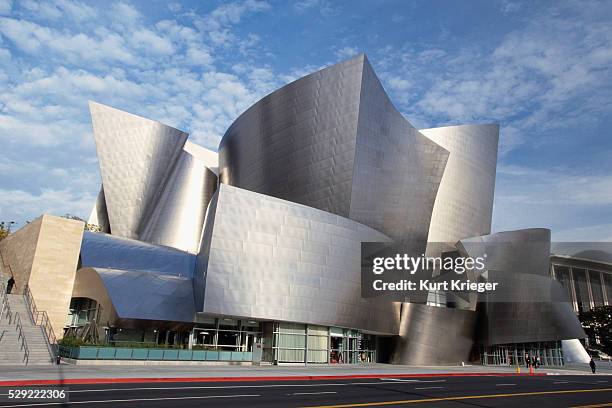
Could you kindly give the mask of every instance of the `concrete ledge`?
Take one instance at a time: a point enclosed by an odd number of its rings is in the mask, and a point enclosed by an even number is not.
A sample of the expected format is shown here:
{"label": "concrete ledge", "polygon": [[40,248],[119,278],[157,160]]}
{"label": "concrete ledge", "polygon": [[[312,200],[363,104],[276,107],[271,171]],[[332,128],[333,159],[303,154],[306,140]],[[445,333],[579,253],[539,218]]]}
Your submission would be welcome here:
{"label": "concrete ledge", "polygon": [[88,366],[107,366],[111,365],[142,366],[183,366],[187,365],[192,366],[249,366],[253,365],[252,362],[237,362],[215,361],[194,361],[172,360],[94,360],[72,359],[70,358],[62,357],[62,361],[71,365]]}

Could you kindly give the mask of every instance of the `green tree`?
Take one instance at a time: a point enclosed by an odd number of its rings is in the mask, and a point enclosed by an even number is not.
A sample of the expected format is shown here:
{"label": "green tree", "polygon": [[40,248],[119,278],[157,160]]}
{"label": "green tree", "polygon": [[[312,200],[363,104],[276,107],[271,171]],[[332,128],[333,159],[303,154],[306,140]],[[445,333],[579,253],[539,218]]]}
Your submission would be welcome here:
{"label": "green tree", "polygon": [[63,217],[69,219],[81,221],[85,223],[84,228],[85,231],[97,232],[101,232],[102,228],[99,226],[95,224],[91,224],[87,222],[81,218],[77,216],[68,213],[63,216]]}
{"label": "green tree", "polygon": [[9,229],[8,224],[7,224],[4,222],[0,222],[0,241],[5,238],[9,235]]}
{"label": "green tree", "polygon": [[588,335],[590,344],[594,345],[608,355],[612,355],[612,306],[600,306],[586,312],[582,312],[579,314],[579,318],[586,333]]}

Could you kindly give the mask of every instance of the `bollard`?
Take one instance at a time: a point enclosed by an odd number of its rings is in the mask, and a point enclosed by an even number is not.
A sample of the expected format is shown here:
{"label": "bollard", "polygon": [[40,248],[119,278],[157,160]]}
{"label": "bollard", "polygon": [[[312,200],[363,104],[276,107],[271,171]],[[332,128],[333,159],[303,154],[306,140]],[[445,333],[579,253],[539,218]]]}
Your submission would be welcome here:
{"label": "bollard", "polygon": [[530,372],[529,370],[530,374],[534,374],[534,367],[532,366],[530,366]]}
{"label": "bollard", "polygon": [[519,374],[521,373],[520,366],[517,365],[516,369],[516,373]]}

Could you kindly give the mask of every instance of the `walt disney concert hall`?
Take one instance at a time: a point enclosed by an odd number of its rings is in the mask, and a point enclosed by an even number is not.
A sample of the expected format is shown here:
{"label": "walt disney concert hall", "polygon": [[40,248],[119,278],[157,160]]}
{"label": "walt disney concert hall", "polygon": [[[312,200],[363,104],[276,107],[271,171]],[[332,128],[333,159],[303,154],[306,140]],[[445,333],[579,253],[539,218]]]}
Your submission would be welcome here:
{"label": "walt disney concert hall", "polygon": [[[100,232],[84,231],[74,238],[73,271],[53,280],[65,289],[55,291],[50,317],[57,336],[87,332],[104,344],[141,343],[178,346],[193,352],[216,353],[216,360],[278,364],[351,363],[378,362],[420,365],[475,363],[492,364],[522,364],[525,354],[538,355],[551,366],[585,352],[577,339],[586,337],[569,299],[547,302],[529,301],[545,290],[562,288],[550,270],[550,230],[536,229],[491,233],[499,132],[497,123],[415,129],[394,106],[364,54],[303,77],[267,95],[244,112],[227,128],[216,153],[191,142],[187,133],[161,123],[94,102],[89,102],[102,185],[88,223],[99,227]],[[449,293],[431,293],[425,303],[386,301],[361,297],[361,246],[363,242],[400,243],[414,253],[440,254],[451,251],[474,256],[475,244],[504,243],[507,250],[495,252],[495,273],[519,295],[505,301],[488,302],[474,297],[460,299]],[[32,271],[28,283],[33,295],[46,302]],[[7,246],[4,258],[12,258]]]}

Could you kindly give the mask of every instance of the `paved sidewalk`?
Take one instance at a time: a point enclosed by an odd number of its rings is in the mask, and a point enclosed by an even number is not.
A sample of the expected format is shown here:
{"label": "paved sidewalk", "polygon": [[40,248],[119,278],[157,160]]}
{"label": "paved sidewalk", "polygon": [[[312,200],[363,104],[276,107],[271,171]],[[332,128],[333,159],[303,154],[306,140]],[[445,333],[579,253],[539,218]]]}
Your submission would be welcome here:
{"label": "paved sidewalk", "polygon": [[[302,366],[122,366],[79,366],[63,364],[59,366],[2,366],[0,373],[0,381],[23,380],[101,379],[118,378],[200,378],[223,377],[276,377],[309,376],[330,376],[414,374],[414,375],[431,374],[472,375],[480,373],[502,373],[509,374],[517,372],[515,367],[499,367],[476,365],[462,367],[456,366],[420,367],[383,364],[375,364],[356,366],[350,365]],[[540,369],[536,373],[543,373],[563,375],[591,374],[587,365],[558,368]],[[597,374],[607,374],[612,375],[612,366],[600,364]],[[520,373],[528,373],[527,369],[523,366]]]}

